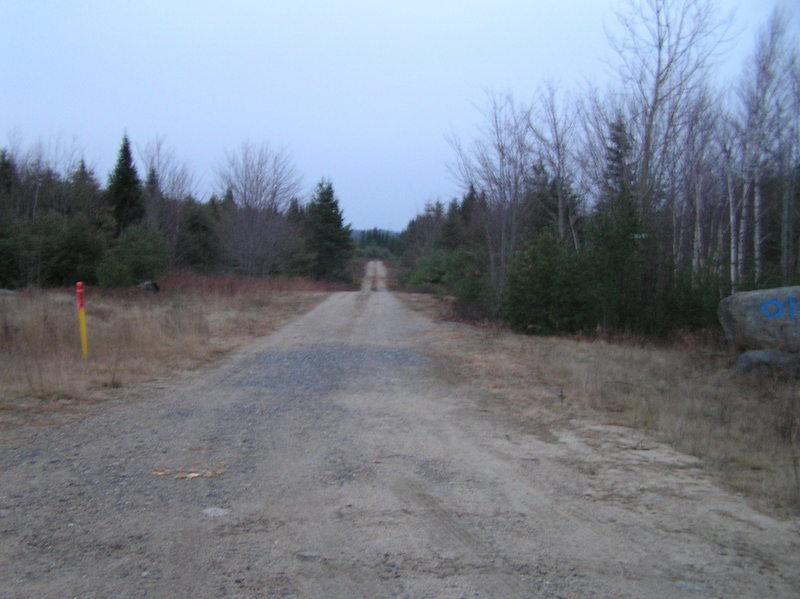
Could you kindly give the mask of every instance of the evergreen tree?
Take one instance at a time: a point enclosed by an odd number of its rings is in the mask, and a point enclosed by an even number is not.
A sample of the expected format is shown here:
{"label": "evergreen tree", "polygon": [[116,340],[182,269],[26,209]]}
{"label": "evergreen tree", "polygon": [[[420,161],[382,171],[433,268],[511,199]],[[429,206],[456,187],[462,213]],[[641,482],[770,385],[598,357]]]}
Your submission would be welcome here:
{"label": "evergreen tree", "polygon": [[633,176],[630,159],[631,146],[624,122],[619,119],[611,124],[606,155],[605,180],[603,195],[596,207],[588,231],[597,302],[601,316],[601,326],[610,329],[636,329],[641,304],[641,268],[638,251],[642,235],[636,199],[633,189]]}
{"label": "evergreen tree", "polygon": [[211,207],[202,205],[190,200],[183,204],[188,214],[181,224],[177,237],[176,250],[176,258],[179,265],[203,271],[210,271],[216,266],[220,252],[220,241],[215,219]]}
{"label": "evergreen tree", "polygon": [[519,255],[510,269],[504,306],[504,317],[514,329],[529,333],[573,332],[592,328],[596,322],[593,303],[591,299],[591,280],[586,275],[586,266],[581,255],[565,240],[561,240],[551,230],[544,230],[536,236],[524,252]]}
{"label": "evergreen tree", "polygon": [[5,198],[10,199],[12,191],[18,181],[16,165],[12,155],[5,149],[0,149],[0,198]]}
{"label": "evergreen tree", "polygon": [[17,217],[15,213],[12,198],[12,194],[17,181],[16,165],[8,150],[0,149],[0,288],[9,287],[15,287],[19,282],[20,274],[17,262]]}
{"label": "evergreen tree", "polygon": [[132,156],[129,139],[124,135],[120,148],[116,165],[109,179],[107,190],[108,202],[111,208],[115,221],[115,236],[119,236],[122,231],[131,224],[138,222],[145,216],[145,207],[142,195],[142,186]]}
{"label": "evergreen tree", "polygon": [[127,227],[114,242],[112,246],[98,266],[97,273],[99,284],[106,287],[126,287],[157,277],[167,264],[168,255],[163,236],[156,230],[145,222],[140,222]]}
{"label": "evergreen tree", "polygon": [[339,280],[347,280],[346,266],[353,252],[350,227],[343,224],[343,217],[332,185],[329,181],[321,180],[318,185],[314,196],[307,208],[307,215],[305,221],[306,234],[309,250],[314,253],[310,272],[316,279]]}
{"label": "evergreen tree", "polygon": [[21,277],[17,256],[18,250],[18,217],[9,210],[4,210],[0,205],[0,288],[13,288],[19,285]]}
{"label": "evergreen tree", "polygon": [[464,223],[460,207],[458,201],[454,199],[448,205],[447,212],[442,225],[441,236],[441,246],[448,250],[455,250],[462,246],[464,242]]}
{"label": "evergreen tree", "polygon": [[91,224],[88,216],[80,214],[67,221],[57,235],[47,240],[45,254],[42,259],[42,283],[46,285],[65,286],[73,285],[76,281],[82,281],[88,284],[95,284],[97,280],[96,272],[105,251],[106,240],[102,233]]}
{"label": "evergreen tree", "polygon": [[287,220],[294,225],[298,226],[302,226],[305,220],[307,212],[306,208],[301,204],[299,198],[292,198],[289,203],[286,213]]}
{"label": "evergreen tree", "polygon": [[71,207],[74,212],[88,216],[95,225],[99,224],[107,214],[102,204],[102,195],[100,186],[94,175],[93,171],[87,167],[85,161],[81,159],[78,165],[70,175],[68,183],[69,193],[71,197]]}

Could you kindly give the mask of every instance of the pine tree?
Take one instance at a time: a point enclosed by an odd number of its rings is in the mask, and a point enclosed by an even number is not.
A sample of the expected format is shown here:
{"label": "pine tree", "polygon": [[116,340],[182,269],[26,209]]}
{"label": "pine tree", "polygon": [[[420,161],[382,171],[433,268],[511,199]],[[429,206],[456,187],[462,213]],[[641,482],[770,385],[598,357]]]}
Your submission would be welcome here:
{"label": "pine tree", "polygon": [[129,139],[124,134],[120,148],[116,165],[110,177],[106,193],[115,221],[115,236],[119,236],[122,231],[131,224],[141,221],[145,215],[145,207],[142,195],[142,186],[132,157]]}
{"label": "pine tree", "polygon": [[318,183],[314,197],[307,207],[306,227],[308,246],[314,255],[311,267],[311,273],[316,279],[337,280],[347,280],[346,265],[353,252],[350,227],[344,225],[342,213],[335,196],[332,184],[328,181],[323,180]]}

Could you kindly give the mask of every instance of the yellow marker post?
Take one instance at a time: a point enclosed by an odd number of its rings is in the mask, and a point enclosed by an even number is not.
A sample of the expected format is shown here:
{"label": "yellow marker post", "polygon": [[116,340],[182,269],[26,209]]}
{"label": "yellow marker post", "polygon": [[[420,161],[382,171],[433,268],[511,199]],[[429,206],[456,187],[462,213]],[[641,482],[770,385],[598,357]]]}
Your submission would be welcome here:
{"label": "yellow marker post", "polygon": [[83,359],[88,359],[88,342],[86,322],[84,298],[84,284],[81,282],[76,282],[76,299],[78,311],[79,322],[82,353]]}

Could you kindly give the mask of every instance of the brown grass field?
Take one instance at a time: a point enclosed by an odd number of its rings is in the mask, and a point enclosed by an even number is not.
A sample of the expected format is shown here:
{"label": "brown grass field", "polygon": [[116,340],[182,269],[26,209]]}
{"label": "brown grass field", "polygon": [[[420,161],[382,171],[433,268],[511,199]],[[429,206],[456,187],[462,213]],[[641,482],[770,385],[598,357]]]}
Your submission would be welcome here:
{"label": "brown grass field", "polygon": [[317,305],[331,292],[343,287],[300,279],[271,278],[265,279],[173,273],[159,280],[161,292],[103,290],[88,288],[86,294],[86,315],[89,345],[89,360],[82,360],[77,312],[73,290],[22,290],[13,295],[0,296],[0,429],[9,429],[21,423],[49,423],[119,394],[119,390],[132,384],[190,371],[274,330]]}
{"label": "brown grass field", "polygon": [[748,497],[761,508],[782,516],[800,516],[800,382],[737,376],[728,368],[734,356],[725,348],[688,336],[674,344],[659,346],[632,338],[613,341],[520,335],[495,325],[469,326],[453,320],[449,302],[426,295],[400,294],[409,305],[445,322],[445,333],[439,331],[430,349],[447,365],[442,370],[483,389],[520,418],[544,430],[568,427],[574,418],[640,429],[642,449],[647,449],[648,438],[658,440],[701,459],[704,466],[726,485]]}
{"label": "brown grass field", "polygon": [[[800,515],[800,384],[796,382],[736,376],[728,368],[733,356],[726,349],[688,338],[668,346],[656,346],[633,338],[613,341],[518,335],[495,325],[469,326],[453,321],[449,303],[428,295],[400,294],[408,304],[444,322],[444,335],[439,331],[430,351],[446,366],[442,372],[484,389],[512,414],[545,430],[567,427],[573,419],[588,419],[641,429],[643,445],[651,437],[701,459],[709,472],[765,509],[781,515]],[[131,392],[138,382],[154,381],[198,368],[272,331],[314,307],[338,287],[297,279],[248,279],[239,277],[172,274],[160,280],[162,292],[88,290],[86,300],[90,358],[82,360],[73,290],[26,290],[0,298],[0,429],[11,429],[20,424],[47,424],[82,414],[93,405]]]}

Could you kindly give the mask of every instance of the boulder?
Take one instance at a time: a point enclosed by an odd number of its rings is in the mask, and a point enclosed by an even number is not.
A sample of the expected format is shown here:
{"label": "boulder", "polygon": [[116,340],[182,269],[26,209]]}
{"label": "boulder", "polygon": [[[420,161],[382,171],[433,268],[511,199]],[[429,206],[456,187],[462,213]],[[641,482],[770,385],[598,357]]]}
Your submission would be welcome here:
{"label": "boulder", "polygon": [[762,376],[784,375],[795,378],[800,377],[800,354],[784,352],[772,349],[766,350],[754,350],[743,353],[734,364],[734,370],[740,373],[750,373]]}
{"label": "boulder", "polygon": [[800,286],[795,286],[736,293],[722,300],[718,309],[718,317],[728,339],[740,347],[751,349],[773,349],[796,353],[800,352]]}

